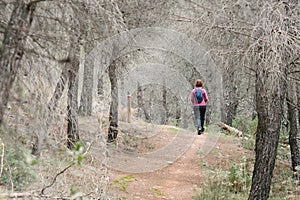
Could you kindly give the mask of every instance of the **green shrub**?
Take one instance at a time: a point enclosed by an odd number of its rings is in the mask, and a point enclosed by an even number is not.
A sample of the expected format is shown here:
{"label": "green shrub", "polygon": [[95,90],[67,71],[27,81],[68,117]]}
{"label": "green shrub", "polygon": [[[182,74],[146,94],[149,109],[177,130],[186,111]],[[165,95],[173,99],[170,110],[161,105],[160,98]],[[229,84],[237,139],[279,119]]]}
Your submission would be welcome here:
{"label": "green shrub", "polygon": [[245,149],[254,150],[255,148],[255,135],[257,127],[257,119],[253,120],[250,120],[242,116],[237,116],[233,121],[233,127],[234,127],[243,132],[243,136],[242,143]]}
{"label": "green shrub", "polygon": [[241,116],[237,116],[233,121],[233,127],[234,127],[243,132],[243,134],[247,136],[251,136],[255,135],[256,130],[257,126],[257,118],[254,120],[250,120],[245,117]]}
{"label": "green shrub", "polygon": [[27,188],[37,177],[35,173],[34,166],[37,162],[32,157],[30,153],[20,149],[7,146],[6,147],[4,153],[4,163],[3,170],[2,174],[0,178],[0,185],[3,185],[9,188],[12,188],[18,191],[21,191],[27,189]]}
{"label": "green shrub", "polygon": [[208,171],[206,182],[202,184],[201,188],[197,189],[195,194],[193,197],[194,200],[213,200],[226,199],[231,200],[246,199],[250,187],[251,181],[251,174],[249,171],[249,162],[245,157],[240,165],[235,163],[231,165],[228,171],[220,170],[220,169],[213,171]]}
{"label": "green shrub", "polygon": [[126,192],[126,190],[129,185],[129,183],[134,181],[134,177],[132,175],[129,175],[125,176],[117,180],[115,180],[113,181],[113,185],[117,188],[118,188],[123,191]]}

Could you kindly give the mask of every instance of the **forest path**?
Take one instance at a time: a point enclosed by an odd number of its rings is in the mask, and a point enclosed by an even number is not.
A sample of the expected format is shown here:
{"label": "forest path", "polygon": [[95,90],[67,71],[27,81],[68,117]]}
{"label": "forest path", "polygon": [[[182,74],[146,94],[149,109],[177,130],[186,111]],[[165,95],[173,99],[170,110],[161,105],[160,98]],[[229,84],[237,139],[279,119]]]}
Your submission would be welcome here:
{"label": "forest path", "polygon": [[[143,134],[142,131],[127,132],[126,136],[127,138],[126,140],[122,140],[122,144],[118,146],[114,145],[108,145],[108,153],[109,157],[108,166],[116,170],[131,173],[138,173],[153,172],[157,170],[161,169],[175,162],[179,157],[183,155],[193,142],[196,135],[191,133],[190,131],[182,130],[175,127],[169,127],[165,126],[161,129],[155,130],[151,133],[156,133],[151,136],[148,134]],[[164,143],[159,145],[161,147],[158,147],[158,142],[162,142],[162,140],[165,140]],[[124,134],[124,129],[122,129],[125,124],[121,126],[121,130]]]}
{"label": "forest path", "polygon": [[[148,200],[166,199],[181,200],[191,200],[196,188],[201,186],[207,177],[206,172],[212,167],[214,171],[217,168],[225,170],[234,162],[240,162],[243,156],[244,155],[249,153],[239,146],[238,139],[233,137],[222,137],[216,138],[216,134],[208,132],[202,135],[196,135],[193,141],[187,150],[177,159],[172,163],[165,167],[153,172],[139,173],[128,173],[121,171],[111,170],[111,193],[120,198],[131,200],[137,199]],[[120,181],[128,185],[129,186],[122,185],[125,187],[120,189]]]}
{"label": "forest path", "polygon": [[[219,127],[209,127],[205,133],[197,136],[196,132],[186,130],[171,126],[147,124],[143,122],[134,122],[130,123],[120,122],[119,127],[120,130],[117,143],[108,146],[108,160],[110,184],[108,194],[121,199],[135,200],[134,199],[150,200],[165,199],[191,200],[195,192],[195,189],[201,185],[205,179],[207,170],[212,167],[213,168],[227,169],[232,162],[239,162],[244,155],[250,153],[240,146],[238,137],[225,137],[221,134]],[[83,130],[96,131],[94,122],[91,119],[81,120]]]}
{"label": "forest path", "polygon": [[194,190],[200,183],[203,178],[204,174],[204,170],[200,167],[200,158],[198,154],[198,150],[204,140],[205,135],[197,136],[188,150],[179,158],[173,163],[159,170],[152,172],[144,173],[130,174],[118,171],[111,171],[112,181],[120,180],[125,177],[133,176],[133,182],[128,183],[126,190],[122,191],[117,187],[113,188],[115,184],[112,184],[112,193],[120,198],[124,197],[131,200],[136,199],[150,200],[159,199],[175,199],[188,200],[192,199],[192,197]]}

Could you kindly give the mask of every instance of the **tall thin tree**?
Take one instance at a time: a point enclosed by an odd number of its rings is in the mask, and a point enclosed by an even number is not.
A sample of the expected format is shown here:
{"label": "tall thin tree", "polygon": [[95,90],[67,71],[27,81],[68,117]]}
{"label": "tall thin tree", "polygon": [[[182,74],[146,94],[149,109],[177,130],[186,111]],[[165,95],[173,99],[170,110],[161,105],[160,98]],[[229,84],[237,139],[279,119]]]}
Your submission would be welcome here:
{"label": "tall thin tree", "polygon": [[291,162],[293,171],[297,171],[295,167],[300,166],[300,159],[299,146],[297,140],[298,132],[297,113],[297,109],[296,105],[297,101],[296,95],[295,84],[294,82],[290,80],[288,84],[287,97],[286,99],[287,103],[288,112],[289,130],[289,140],[291,155]]}
{"label": "tall thin tree", "polygon": [[[286,12],[284,12],[286,4],[270,1],[272,2],[262,3],[262,10],[261,15],[263,19],[258,21],[258,25],[261,27],[261,31],[257,31],[259,38],[256,47],[257,62],[255,87],[256,91],[256,108],[258,116],[258,124],[256,134],[255,155],[255,161],[249,200],[254,200],[259,199],[266,200],[269,196],[271,183],[276,157],[280,131],[283,114],[283,105],[287,89],[287,78],[289,62],[295,56],[294,52],[290,50],[294,48],[296,41],[292,38],[287,38],[288,34],[293,27],[293,19],[288,16]],[[293,6],[293,2],[289,2],[289,6]],[[282,30],[285,34],[280,34]]]}
{"label": "tall thin tree", "polygon": [[11,14],[9,22],[5,30],[4,36],[0,50],[0,113],[0,124],[2,124],[4,115],[6,109],[10,94],[11,89],[17,73],[20,67],[21,61],[24,54],[26,43],[27,38],[32,24],[36,7],[36,3],[25,0],[17,0],[13,5],[13,10]]}
{"label": "tall thin tree", "polygon": [[108,142],[113,142],[117,139],[118,131],[118,103],[119,105],[118,98],[118,86],[116,70],[117,66],[116,65],[116,61],[115,61],[111,63],[108,69],[109,73],[109,77],[111,86],[111,100],[110,104],[109,121],[108,140]]}

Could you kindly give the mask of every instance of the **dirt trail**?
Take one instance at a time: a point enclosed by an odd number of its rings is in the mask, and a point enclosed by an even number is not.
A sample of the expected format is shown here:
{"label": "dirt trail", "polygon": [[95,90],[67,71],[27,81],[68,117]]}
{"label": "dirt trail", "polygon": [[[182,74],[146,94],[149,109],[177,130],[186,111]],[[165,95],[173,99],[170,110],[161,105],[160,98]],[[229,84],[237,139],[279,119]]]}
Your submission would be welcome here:
{"label": "dirt trail", "polygon": [[[120,171],[131,173],[139,173],[152,172],[163,168],[173,163],[185,153],[189,149],[192,144],[194,140],[196,135],[188,131],[173,128],[169,133],[167,133],[169,128],[167,126],[162,129],[153,137],[150,143],[150,138],[146,137],[143,138],[139,141],[135,140],[134,142],[127,141],[122,141],[123,144],[118,146],[114,145],[108,145],[108,153],[109,157],[108,166],[111,168],[116,169]],[[160,148],[158,148],[158,142],[162,143]],[[141,145],[146,142],[147,140],[147,145]],[[131,136],[132,138],[136,138],[136,136]],[[129,136],[125,136],[128,138]]]}
{"label": "dirt trail", "polygon": [[[200,145],[203,140],[204,135],[200,136],[197,136],[194,141],[190,148],[174,163],[160,170],[154,172],[146,173],[132,174],[134,178],[134,181],[130,183],[126,189],[126,192],[121,193],[118,197],[126,197],[126,199],[143,199],[147,200],[162,199],[179,199],[186,200],[190,199],[193,194],[194,188],[198,186],[203,176],[203,169],[200,168],[200,158],[197,153]],[[112,178],[113,177],[115,181],[129,174],[116,171],[111,171]]]}
{"label": "dirt trail", "polygon": [[[174,131],[176,127],[153,125],[148,125],[140,122],[128,124],[126,123],[120,123],[120,132],[118,136],[118,141],[116,146],[118,150],[124,150],[127,157],[120,162],[128,170],[114,170],[117,168],[109,168],[109,175],[110,182],[108,194],[119,199],[136,200],[134,199],[149,200],[165,199],[170,200],[191,200],[196,188],[201,186],[205,180],[207,170],[216,168],[227,169],[230,164],[234,162],[239,162],[244,155],[251,158],[251,152],[246,150],[239,145],[239,139],[235,137],[225,136],[219,133],[220,128],[211,129],[201,136],[189,131],[190,139],[185,138],[189,135],[184,134],[178,136],[182,131]],[[153,160],[161,161],[160,158],[165,158],[172,161],[162,167],[152,171],[138,169],[142,167],[151,169],[153,163],[146,159],[141,159],[141,163],[132,164],[137,161],[136,156],[146,154],[155,155],[159,158]],[[181,143],[189,141],[188,147],[178,143],[178,137],[182,138]],[[87,120],[92,127],[95,127],[92,120]],[[117,163],[119,157],[115,157],[112,163]],[[131,165],[136,165],[136,172]],[[88,126],[84,130],[90,130]],[[126,166],[126,160],[128,160],[128,166]],[[82,123],[86,125],[85,119]],[[170,143],[175,141],[175,145]],[[166,154],[171,154],[168,158]],[[177,155],[175,160],[173,155]],[[122,169],[122,165],[120,167],[116,169]],[[161,152],[161,156],[157,153]],[[108,155],[113,157],[112,154]]]}
{"label": "dirt trail", "polygon": [[200,186],[205,178],[205,174],[208,169],[204,165],[226,168],[234,161],[239,161],[244,154],[249,154],[249,152],[245,152],[245,150],[237,145],[236,138],[225,138],[220,137],[217,142],[211,146],[210,152],[204,152],[208,150],[206,145],[211,138],[211,134],[203,134],[205,135],[196,136],[190,148],[178,159],[173,163],[166,167],[154,172],[142,173],[128,173],[112,170],[111,173],[111,182],[120,180],[124,177],[132,176],[133,178],[128,184],[122,192],[115,183],[112,183],[112,193],[120,198],[125,198],[129,200],[139,199],[146,200],[168,199],[179,200],[191,200],[196,188]]}

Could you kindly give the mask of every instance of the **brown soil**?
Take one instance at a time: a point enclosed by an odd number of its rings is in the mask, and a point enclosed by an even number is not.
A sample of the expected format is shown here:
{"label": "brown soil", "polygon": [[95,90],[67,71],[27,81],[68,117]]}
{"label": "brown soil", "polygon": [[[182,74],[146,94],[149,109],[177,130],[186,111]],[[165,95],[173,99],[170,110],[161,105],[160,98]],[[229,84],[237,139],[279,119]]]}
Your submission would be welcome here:
{"label": "brown soil", "polygon": [[[252,153],[239,146],[239,138],[231,136],[225,136],[220,133],[217,139],[206,152],[200,149],[212,140],[210,136],[217,133],[211,133],[207,132],[202,135],[197,135],[194,133],[190,133],[194,140],[186,151],[178,158],[167,166],[153,172],[137,173],[128,173],[111,169],[110,172],[110,194],[120,199],[125,199],[132,200],[137,199],[150,200],[163,199],[186,200],[191,200],[196,188],[201,186],[206,178],[206,172],[210,167],[217,168],[227,169],[232,162],[240,162],[242,156],[253,157]],[[136,142],[135,146],[138,152],[154,151],[162,147],[162,145],[168,143],[174,134],[172,131],[165,131],[169,129],[164,129],[164,131],[160,131],[160,134],[152,136],[148,138],[143,138],[140,142]],[[126,131],[130,133],[130,128],[127,127]],[[122,123],[121,128],[122,131],[122,126],[129,126]],[[137,126],[131,124],[130,126],[137,128]],[[148,148],[151,143],[152,148]],[[142,145],[146,143],[149,145]]]}

